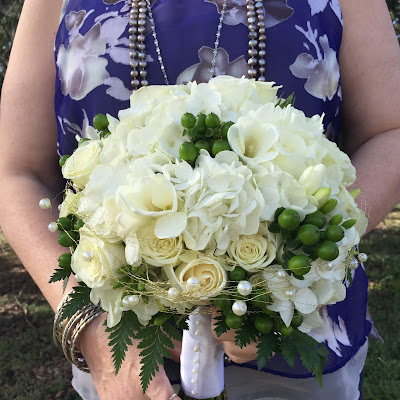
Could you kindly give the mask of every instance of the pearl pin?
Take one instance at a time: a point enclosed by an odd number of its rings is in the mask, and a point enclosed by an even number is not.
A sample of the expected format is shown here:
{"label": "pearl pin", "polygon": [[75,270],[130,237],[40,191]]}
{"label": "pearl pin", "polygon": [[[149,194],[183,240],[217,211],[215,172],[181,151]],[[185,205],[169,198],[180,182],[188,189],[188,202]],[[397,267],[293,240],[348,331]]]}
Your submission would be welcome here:
{"label": "pearl pin", "polygon": [[49,209],[51,207],[51,203],[50,199],[46,198],[44,198],[39,201],[39,207],[44,210]]}
{"label": "pearl pin", "polygon": [[140,300],[139,296],[135,295],[130,295],[129,298],[129,302],[131,307],[135,306],[139,304]]}
{"label": "pearl pin", "polygon": [[246,281],[240,281],[237,286],[237,289],[240,294],[244,296],[245,296],[249,295],[252,291],[252,286],[250,282]]}
{"label": "pearl pin", "polygon": [[247,311],[247,306],[245,302],[240,300],[236,301],[235,301],[232,306],[232,311],[235,315],[239,316],[243,316]]}
{"label": "pearl pin", "polygon": [[198,364],[199,362],[199,358],[194,358],[193,361],[193,363]]}
{"label": "pearl pin", "polygon": [[199,346],[195,346],[193,349],[194,352],[199,352],[200,351],[200,347]]}
{"label": "pearl pin", "polygon": [[82,256],[82,259],[83,257],[84,261],[89,262],[91,261],[94,255],[93,254],[91,251],[85,251]]}
{"label": "pearl pin", "polygon": [[171,299],[176,299],[179,295],[179,291],[175,288],[170,288],[168,291],[168,297]]}
{"label": "pearl pin", "polygon": [[196,382],[197,384],[197,378],[192,378],[191,381],[191,383],[195,384]]}
{"label": "pearl pin", "polygon": [[54,232],[58,231],[58,226],[56,222],[52,222],[48,225],[48,229],[50,232]]}
{"label": "pearl pin", "polygon": [[286,275],[284,271],[281,270],[277,272],[277,276],[281,278],[284,277],[286,276],[284,275]]}
{"label": "pearl pin", "polygon": [[366,262],[368,258],[367,254],[363,253],[360,253],[358,256],[359,261],[363,263],[364,262]]}
{"label": "pearl pin", "polygon": [[349,264],[350,269],[356,269],[358,267],[359,263],[357,259],[354,259],[350,261],[350,266]]}
{"label": "pearl pin", "polygon": [[189,290],[197,289],[200,284],[200,283],[198,279],[194,277],[190,277],[187,281],[187,286]]}
{"label": "pearl pin", "polygon": [[198,336],[202,335],[201,334],[201,333],[198,329],[196,332],[195,330],[195,335]]}

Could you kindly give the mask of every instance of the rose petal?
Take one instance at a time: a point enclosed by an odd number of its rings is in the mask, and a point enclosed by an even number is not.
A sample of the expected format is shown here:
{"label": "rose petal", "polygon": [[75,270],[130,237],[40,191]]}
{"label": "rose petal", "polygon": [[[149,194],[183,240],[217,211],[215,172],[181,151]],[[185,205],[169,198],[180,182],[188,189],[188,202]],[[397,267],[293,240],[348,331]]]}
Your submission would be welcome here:
{"label": "rose petal", "polygon": [[155,234],[159,239],[168,238],[176,238],[185,230],[187,222],[187,215],[182,212],[179,212],[163,216],[157,219],[155,226]]}

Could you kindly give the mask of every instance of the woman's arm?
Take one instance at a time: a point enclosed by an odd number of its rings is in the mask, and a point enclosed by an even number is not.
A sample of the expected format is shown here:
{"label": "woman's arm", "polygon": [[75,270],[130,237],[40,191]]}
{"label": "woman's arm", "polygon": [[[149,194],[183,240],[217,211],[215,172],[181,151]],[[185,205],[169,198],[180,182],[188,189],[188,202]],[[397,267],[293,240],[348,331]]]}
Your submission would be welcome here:
{"label": "woman's arm", "polygon": [[[57,259],[65,250],[57,244],[57,235],[48,231],[47,225],[58,217],[57,202],[53,201],[53,211],[42,211],[38,206],[39,200],[44,197],[61,201],[62,183],[58,164],[56,123],[53,104],[54,94],[55,69],[53,52],[55,35],[58,27],[62,0],[26,0],[22,13],[16,36],[2,93],[0,132],[0,223],[10,243],[50,304],[55,310],[63,296],[61,285],[47,283],[58,264]],[[80,347],[88,363],[101,399],[108,400],[166,400],[173,394],[173,390],[162,368],[153,380],[145,396],[141,392],[139,373],[140,368],[138,351],[133,344],[129,349],[119,374],[115,377],[111,357],[103,324],[104,317],[99,317],[85,328],[80,337]]]}
{"label": "woman's arm", "polygon": [[400,50],[390,17],[384,0],[346,0],[341,2],[344,22],[343,40],[340,52],[340,65],[342,80],[345,150],[350,154],[357,171],[357,183],[363,191],[359,203],[365,210],[369,219],[369,230],[374,228],[400,200],[400,114],[399,110],[400,98]]}

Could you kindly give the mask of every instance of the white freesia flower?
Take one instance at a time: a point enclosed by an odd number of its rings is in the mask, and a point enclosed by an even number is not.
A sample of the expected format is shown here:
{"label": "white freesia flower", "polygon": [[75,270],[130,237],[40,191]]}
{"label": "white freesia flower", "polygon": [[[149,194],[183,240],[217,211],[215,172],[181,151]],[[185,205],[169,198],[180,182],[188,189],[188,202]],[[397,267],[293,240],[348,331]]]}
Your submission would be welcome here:
{"label": "white freesia flower", "polygon": [[299,183],[303,186],[305,190],[307,195],[313,195],[321,186],[326,174],[326,167],[322,164],[317,164],[319,165],[309,167],[303,172],[299,179]]}
{"label": "white freesia flower", "polygon": [[283,322],[284,322],[286,326],[289,326],[293,317],[294,313],[294,307],[293,302],[287,299],[282,299],[276,298],[273,294],[272,296],[273,304],[266,307],[272,311],[279,312]]}
{"label": "white freesia flower", "polygon": [[276,244],[272,241],[267,241],[266,238],[259,234],[248,236],[243,235],[239,237],[239,240],[232,242],[228,249],[229,256],[248,272],[256,272],[270,264],[275,259],[276,253]]}
{"label": "white freesia flower", "polygon": [[81,195],[81,192],[74,193],[72,190],[68,189],[65,192],[64,198],[62,203],[61,204],[59,213],[59,217],[65,217],[69,215],[70,214],[75,214],[77,211],[78,207],[78,203],[80,199]]}
{"label": "white freesia flower", "polygon": [[[209,257],[201,257],[191,261],[188,263],[181,263],[175,270],[170,266],[165,266],[164,269],[169,279],[169,283],[173,285],[179,285],[182,290],[189,292],[189,295],[200,300],[201,301],[215,297],[220,294],[226,285],[227,277],[227,273],[223,266],[217,261]],[[188,278],[196,278],[199,283],[198,287],[193,289],[187,284]]]}
{"label": "white freesia flower", "polygon": [[62,171],[64,178],[72,180],[79,188],[84,188],[89,180],[90,175],[94,169],[99,163],[99,157],[102,147],[99,141],[91,140],[76,149],[73,154],[69,157],[63,166]]}
{"label": "white freesia flower", "polygon": [[123,309],[121,305],[122,296],[123,292],[122,289],[114,289],[110,287],[108,288],[92,288],[90,295],[90,299],[93,304],[100,304],[103,310],[107,312],[107,327],[112,328],[120,322],[122,315]]}
{"label": "white freesia flower", "polygon": [[139,321],[143,326],[147,326],[150,321],[154,315],[158,313],[160,309],[158,305],[154,296],[149,296],[148,301],[149,302],[145,302],[141,296],[140,299],[139,304],[131,308],[131,309],[137,316]]}
{"label": "white freesia flower", "polygon": [[[115,279],[118,268],[126,264],[124,244],[117,244],[108,242],[95,235],[85,226],[80,230],[80,238],[79,243],[72,256],[71,267],[75,274],[78,274],[81,280],[90,288],[107,288]],[[83,256],[85,252],[92,255],[91,259],[86,261]]]}

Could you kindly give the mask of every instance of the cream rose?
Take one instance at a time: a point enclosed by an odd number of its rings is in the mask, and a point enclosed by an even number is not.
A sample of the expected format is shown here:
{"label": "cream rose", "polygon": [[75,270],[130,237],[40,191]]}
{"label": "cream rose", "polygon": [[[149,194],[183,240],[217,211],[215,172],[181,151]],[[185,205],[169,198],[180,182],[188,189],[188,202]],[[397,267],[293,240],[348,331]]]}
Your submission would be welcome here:
{"label": "cream rose", "polygon": [[153,266],[171,265],[176,266],[178,262],[180,253],[181,253],[183,246],[183,240],[182,235],[175,238],[158,238],[155,234],[155,224],[151,224],[145,226],[138,230],[137,235],[140,247],[139,254],[146,262]]}
{"label": "cream rose", "polygon": [[108,242],[93,234],[89,229],[84,226],[80,231],[80,239],[79,244],[73,254],[71,262],[71,267],[75,274],[78,274],[80,278],[85,284],[91,288],[108,288],[114,280],[118,268],[126,264],[125,253],[125,249],[123,244],[117,244]]}
{"label": "cream rose", "polygon": [[[226,285],[227,277],[227,272],[218,261],[208,257],[201,257],[191,261],[188,263],[181,263],[175,270],[170,266],[168,266],[164,269],[169,279],[170,284],[177,285],[182,288],[182,290],[189,292],[189,295],[200,300],[206,300],[214,297],[220,294]],[[198,282],[197,286],[188,283],[189,278],[195,278]]]}
{"label": "cream rose", "polygon": [[261,270],[272,262],[276,256],[276,247],[273,242],[269,242],[266,238],[259,234],[249,236],[243,235],[237,241],[233,241],[228,249],[229,256],[248,272],[255,272]]}
{"label": "cream rose", "polygon": [[102,148],[100,141],[91,140],[76,149],[72,155],[67,160],[62,169],[62,173],[64,178],[72,180],[79,188],[84,188],[88,181],[90,176],[94,169],[99,163],[99,158]]}

